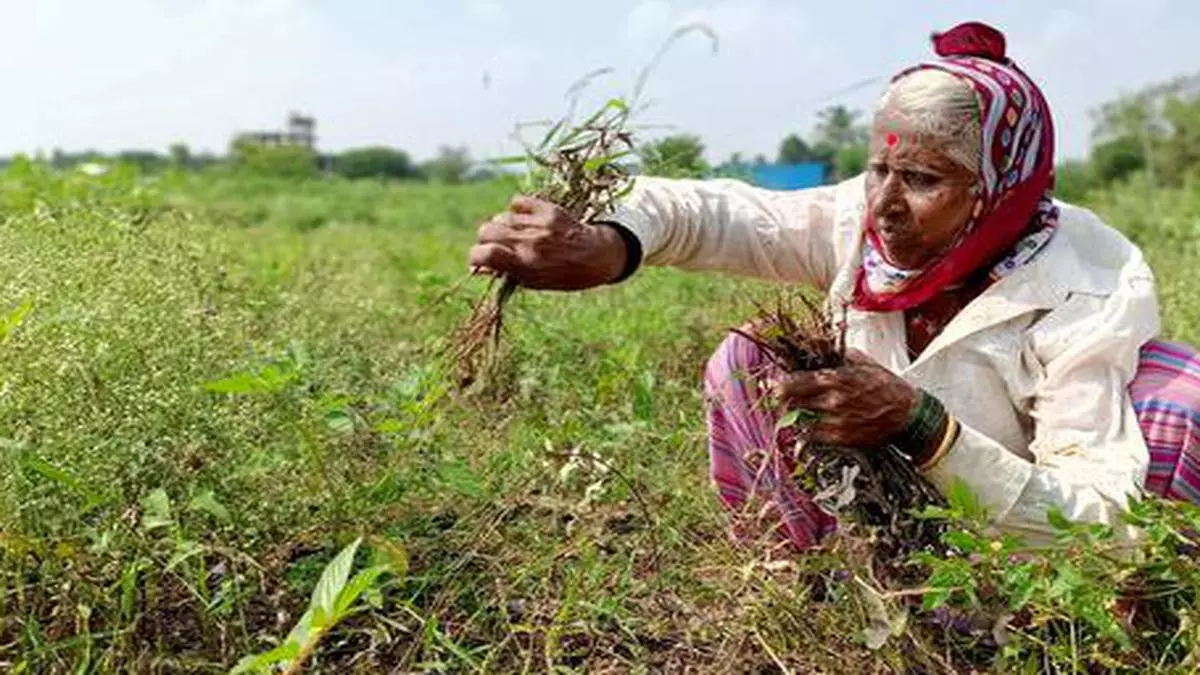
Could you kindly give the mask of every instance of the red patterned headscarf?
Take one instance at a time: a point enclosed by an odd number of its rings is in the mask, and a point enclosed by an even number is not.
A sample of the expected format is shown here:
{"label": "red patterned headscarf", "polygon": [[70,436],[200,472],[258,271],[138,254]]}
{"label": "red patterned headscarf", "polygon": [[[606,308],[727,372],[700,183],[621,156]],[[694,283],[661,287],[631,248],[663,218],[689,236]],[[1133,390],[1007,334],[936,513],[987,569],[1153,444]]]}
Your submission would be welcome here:
{"label": "red patterned headscarf", "polygon": [[893,78],[893,82],[918,69],[939,69],[961,78],[974,89],[980,104],[982,157],[978,172],[982,187],[971,217],[956,243],[942,256],[920,270],[903,270],[890,265],[883,253],[870,208],[866,214],[864,259],[856,281],[854,306],[867,311],[896,311],[914,308],[990,265],[993,280],[1028,262],[1050,241],[1057,223],[1057,209],[1048,197],[1053,184],[1054,139],[1052,119],[1042,92],[1006,55],[1005,37],[999,31],[981,23],[965,23],[932,38],[939,59],[905,70]]}

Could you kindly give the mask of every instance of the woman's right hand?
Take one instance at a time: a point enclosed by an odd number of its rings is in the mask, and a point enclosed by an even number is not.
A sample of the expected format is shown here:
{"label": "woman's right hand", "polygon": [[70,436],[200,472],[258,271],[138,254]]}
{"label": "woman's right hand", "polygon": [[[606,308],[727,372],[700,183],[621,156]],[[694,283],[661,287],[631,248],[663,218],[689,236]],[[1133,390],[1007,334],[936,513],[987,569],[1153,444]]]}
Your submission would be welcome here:
{"label": "woman's right hand", "polygon": [[469,264],[474,269],[509,276],[521,286],[532,289],[569,291],[586,289],[610,283],[618,278],[625,266],[627,253],[624,241],[614,228],[601,225],[589,225],[578,222],[557,205],[544,200],[518,195],[512,201],[508,210],[494,217],[480,227],[477,244],[469,251]]}

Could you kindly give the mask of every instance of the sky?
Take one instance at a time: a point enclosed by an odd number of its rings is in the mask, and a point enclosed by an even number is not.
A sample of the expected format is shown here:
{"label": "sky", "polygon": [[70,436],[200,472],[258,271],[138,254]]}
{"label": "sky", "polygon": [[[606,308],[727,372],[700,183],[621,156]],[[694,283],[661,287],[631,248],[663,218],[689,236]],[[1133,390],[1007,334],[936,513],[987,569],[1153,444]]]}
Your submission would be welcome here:
{"label": "sky", "polygon": [[0,0],[0,90],[8,94],[0,110],[0,153],[165,148],[179,141],[198,151],[224,152],[235,131],[280,128],[291,109],[316,116],[319,148],[326,151],[380,144],[402,148],[420,160],[434,155],[441,145],[466,146],[478,158],[512,153],[516,125],[560,116],[567,109],[566,90],[585,73],[608,66],[613,72],[590,83],[581,106],[629,93],[638,74],[676,27],[700,21],[718,33],[718,49],[700,33],[687,34],[667,52],[647,80],[643,138],[690,132],[704,139],[709,160],[720,161],[735,152],[773,156],[786,133],[810,131],[819,108],[836,103],[867,110],[892,73],[930,56],[929,33],[968,19],[988,21],[1008,34],[1009,55],[1042,85],[1057,121],[1059,157],[1079,157],[1088,151],[1095,106],[1145,85],[1200,71],[1200,2],[1185,0],[833,1],[777,0],[173,0]]}

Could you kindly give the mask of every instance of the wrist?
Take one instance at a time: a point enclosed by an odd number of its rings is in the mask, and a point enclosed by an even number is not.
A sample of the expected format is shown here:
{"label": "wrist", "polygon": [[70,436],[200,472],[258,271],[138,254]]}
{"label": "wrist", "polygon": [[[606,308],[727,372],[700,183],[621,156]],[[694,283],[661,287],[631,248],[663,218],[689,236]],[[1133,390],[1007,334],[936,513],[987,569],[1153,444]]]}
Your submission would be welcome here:
{"label": "wrist", "polygon": [[601,236],[606,240],[603,249],[610,252],[606,261],[606,269],[609,273],[607,284],[617,284],[627,279],[634,274],[641,265],[643,254],[640,241],[633,232],[621,224],[611,221],[602,221],[591,224]]}

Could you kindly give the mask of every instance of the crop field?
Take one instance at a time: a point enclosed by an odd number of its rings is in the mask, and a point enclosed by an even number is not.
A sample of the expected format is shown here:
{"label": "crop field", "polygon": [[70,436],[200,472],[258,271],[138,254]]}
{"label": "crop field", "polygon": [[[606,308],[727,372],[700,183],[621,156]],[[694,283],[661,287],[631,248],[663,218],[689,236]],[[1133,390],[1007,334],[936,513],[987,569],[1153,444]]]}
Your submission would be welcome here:
{"label": "crop field", "polygon": [[[143,176],[126,167],[98,177],[17,161],[0,178],[0,668],[9,672],[227,672],[244,658],[277,647],[301,618],[330,561],[361,537],[352,568],[378,570],[303,659],[310,672],[886,672],[898,670],[915,644],[898,637],[874,652],[862,644],[866,619],[846,588],[808,583],[838,563],[832,555],[766,561],[761,548],[733,546],[708,478],[700,372],[715,345],[778,288],[750,280],[652,269],[623,285],[579,294],[519,293],[509,308],[507,346],[494,386],[479,394],[460,395],[443,356],[455,328],[484,289],[483,280],[462,281],[476,226],[507,203],[514,184],[501,181],[456,186],[242,177],[218,173]],[[1153,191],[1135,182],[1089,194],[1087,204],[1142,245],[1159,277],[1167,336],[1200,342],[1200,193],[1195,186]],[[1067,672],[1089,657],[1076,651],[1041,651]],[[1150,673],[1146,660],[1121,664]]]}

